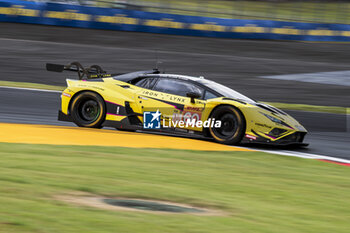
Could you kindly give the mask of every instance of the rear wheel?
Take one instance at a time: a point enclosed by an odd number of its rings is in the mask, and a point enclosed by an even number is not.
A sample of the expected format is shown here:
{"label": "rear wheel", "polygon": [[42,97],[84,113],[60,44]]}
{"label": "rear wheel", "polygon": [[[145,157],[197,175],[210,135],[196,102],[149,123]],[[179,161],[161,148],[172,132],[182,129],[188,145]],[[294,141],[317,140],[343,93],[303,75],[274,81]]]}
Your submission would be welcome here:
{"label": "rear wheel", "polygon": [[224,105],[225,106],[220,106],[213,110],[210,116],[210,118],[221,121],[221,127],[216,127],[214,126],[209,128],[210,135],[218,142],[225,144],[230,144],[230,145],[239,143],[242,139],[244,135],[245,131],[245,121],[244,117],[240,111],[232,106]]}
{"label": "rear wheel", "polygon": [[73,100],[71,107],[71,114],[74,123],[81,127],[100,128],[105,119],[106,111],[105,105],[104,101],[101,96],[93,92],[84,92],[77,95]]}

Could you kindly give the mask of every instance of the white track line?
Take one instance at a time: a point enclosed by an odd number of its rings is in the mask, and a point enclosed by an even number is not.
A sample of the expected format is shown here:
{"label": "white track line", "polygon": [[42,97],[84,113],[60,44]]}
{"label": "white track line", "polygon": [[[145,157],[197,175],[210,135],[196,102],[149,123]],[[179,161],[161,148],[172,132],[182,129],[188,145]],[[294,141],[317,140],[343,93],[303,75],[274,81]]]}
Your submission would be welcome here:
{"label": "white track line", "polygon": [[[280,155],[296,157],[308,159],[320,159],[332,161],[342,163],[350,164],[350,160],[343,159],[339,158],[321,155],[307,153],[295,151],[283,150],[269,150],[255,149],[255,148],[251,150],[253,150],[263,152]],[[0,88],[16,89],[21,90],[37,91],[42,92],[62,93],[62,91],[50,90],[43,89],[27,88],[16,87],[0,86]],[[240,147],[243,148],[247,148],[245,147]]]}
{"label": "white track line", "polygon": [[315,83],[324,84],[338,85],[345,86],[350,86],[350,72],[349,70],[345,70],[343,71],[321,72],[307,73],[291,74],[283,75],[261,76],[259,77],[262,78],[273,79],[284,80]]}
{"label": "white track line", "polygon": [[303,158],[308,159],[314,159],[327,160],[335,162],[350,164],[350,160],[339,158],[328,156],[315,154],[300,152],[296,151],[282,150],[267,150],[257,149],[253,148],[252,150],[264,152],[274,154],[288,156]]}
{"label": "white track line", "polygon": [[308,159],[314,159],[314,156],[311,156],[307,154],[300,154],[294,153],[294,151],[291,152],[282,150],[266,150],[256,149],[252,149],[255,150],[268,153],[280,155],[295,157],[303,158]]}
{"label": "white track line", "polygon": [[41,89],[31,88],[17,87],[1,86],[0,84],[0,88],[12,89],[25,90],[34,91],[45,92],[58,93],[62,93],[62,91],[53,90]]}
{"label": "white track line", "polygon": [[335,162],[346,163],[350,164],[350,160],[339,158],[333,157],[322,155],[306,153],[302,152],[298,152],[290,151],[292,153],[298,155],[302,155],[309,156],[313,159],[320,159],[333,161]]}

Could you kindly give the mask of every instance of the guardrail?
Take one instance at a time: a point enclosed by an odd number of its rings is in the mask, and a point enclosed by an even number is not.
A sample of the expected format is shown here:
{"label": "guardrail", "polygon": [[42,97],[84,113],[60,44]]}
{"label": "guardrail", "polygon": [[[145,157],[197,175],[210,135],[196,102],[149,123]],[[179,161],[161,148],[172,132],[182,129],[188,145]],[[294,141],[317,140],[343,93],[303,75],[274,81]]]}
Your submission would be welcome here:
{"label": "guardrail", "polygon": [[15,0],[0,0],[0,21],[63,26],[89,28],[145,32],[197,36],[250,39],[294,40],[305,41],[350,41],[350,25],[342,24],[329,24],[309,23],[289,22],[266,20],[228,19],[169,14],[120,9],[116,9],[52,3],[40,3]]}

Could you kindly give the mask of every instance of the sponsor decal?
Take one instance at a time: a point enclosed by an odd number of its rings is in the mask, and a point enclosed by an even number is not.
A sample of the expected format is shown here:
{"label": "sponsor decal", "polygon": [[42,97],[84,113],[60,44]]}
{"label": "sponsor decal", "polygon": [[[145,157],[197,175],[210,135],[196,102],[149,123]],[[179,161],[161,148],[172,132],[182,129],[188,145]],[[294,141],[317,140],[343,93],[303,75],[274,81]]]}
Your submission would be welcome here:
{"label": "sponsor decal", "polygon": [[143,128],[146,129],[160,129],[161,125],[161,114],[158,109],[156,112],[144,112],[143,115]]}
{"label": "sponsor decal", "polygon": [[158,95],[158,93],[150,91],[144,91],[141,93],[145,95],[157,97]]}
{"label": "sponsor decal", "polygon": [[201,113],[193,112],[183,111],[185,112],[179,113],[174,113],[172,119],[172,121],[176,122],[181,121],[182,121],[186,122],[190,120],[190,121],[194,120],[196,122],[200,120],[201,120]]}
{"label": "sponsor decal", "polygon": [[[173,114],[172,121],[175,122],[185,121],[184,122],[190,121],[190,122],[194,121],[194,124],[198,124],[196,123],[201,120],[201,115],[203,108],[198,107],[186,106],[185,106],[183,111],[180,113],[176,112]],[[191,124],[192,126],[192,123]]]}
{"label": "sponsor decal", "polygon": [[171,101],[181,102],[184,103],[185,102],[185,98],[183,98],[175,96],[170,96],[169,99]]}
{"label": "sponsor decal", "polygon": [[90,78],[102,78],[111,77],[111,74],[100,74],[96,75],[90,75]]}
{"label": "sponsor decal", "polygon": [[250,139],[255,140],[257,139],[257,137],[252,135],[246,134],[245,137]]}
{"label": "sponsor decal", "polygon": [[67,97],[71,97],[71,94],[70,94],[63,92],[62,95]]}
{"label": "sponsor decal", "polygon": [[203,111],[203,108],[198,107],[186,106],[185,106],[184,109],[184,111],[201,112]]}

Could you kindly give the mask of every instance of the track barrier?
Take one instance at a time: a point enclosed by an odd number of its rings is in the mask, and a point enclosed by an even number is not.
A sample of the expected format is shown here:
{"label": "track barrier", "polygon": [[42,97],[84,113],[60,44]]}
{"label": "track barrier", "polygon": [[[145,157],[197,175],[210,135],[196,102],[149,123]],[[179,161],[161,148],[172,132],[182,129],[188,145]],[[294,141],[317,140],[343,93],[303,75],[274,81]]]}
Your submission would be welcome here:
{"label": "track barrier", "polygon": [[62,26],[112,30],[146,32],[179,35],[212,37],[246,39],[290,40],[305,41],[326,41],[345,42],[350,41],[350,25],[344,24],[326,24],[312,23],[292,22],[265,20],[229,19],[179,15],[121,9],[106,8],[64,4],[36,2],[13,0],[0,0],[0,22],[10,22]]}

